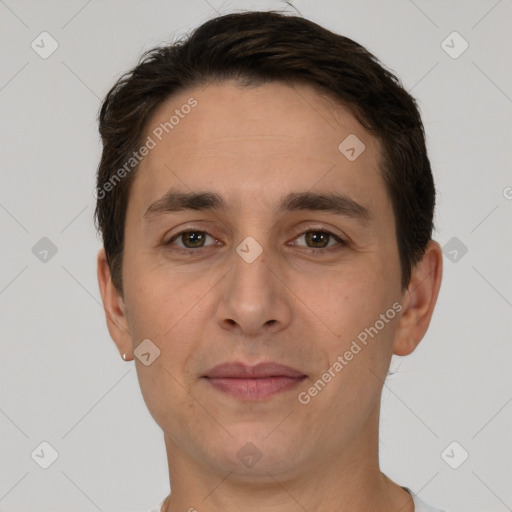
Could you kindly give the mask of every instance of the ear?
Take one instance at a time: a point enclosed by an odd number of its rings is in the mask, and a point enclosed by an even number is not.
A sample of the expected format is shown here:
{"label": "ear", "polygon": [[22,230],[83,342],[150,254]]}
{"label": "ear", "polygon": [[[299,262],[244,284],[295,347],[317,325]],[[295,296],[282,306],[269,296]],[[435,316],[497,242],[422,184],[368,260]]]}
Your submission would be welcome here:
{"label": "ear", "polygon": [[121,355],[126,353],[127,359],[132,359],[132,343],[123,299],[113,283],[109,265],[107,261],[104,248],[98,252],[97,261],[97,274],[99,286],[106,317],[107,326],[111,337],[115,343]]}
{"label": "ear", "polygon": [[430,240],[423,257],[412,269],[410,283],[402,298],[403,310],[397,328],[393,349],[395,355],[404,356],[413,352],[424,336],[428,328],[438,296],[442,278],[442,266],[443,260],[441,247],[437,242]]}

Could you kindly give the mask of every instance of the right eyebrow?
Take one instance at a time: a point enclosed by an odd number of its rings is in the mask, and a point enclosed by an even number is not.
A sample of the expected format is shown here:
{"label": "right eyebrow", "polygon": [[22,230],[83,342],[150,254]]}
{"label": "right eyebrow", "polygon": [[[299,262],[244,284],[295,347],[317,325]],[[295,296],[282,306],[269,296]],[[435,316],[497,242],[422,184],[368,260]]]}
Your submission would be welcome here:
{"label": "right eyebrow", "polygon": [[215,193],[211,192],[193,193],[195,192],[182,192],[174,190],[170,190],[163,196],[154,202],[149,206],[144,214],[145,221],[149,222],[162,214],[176,212],[186,210],[221,210],[226,208],[225,203],[221,196]]}

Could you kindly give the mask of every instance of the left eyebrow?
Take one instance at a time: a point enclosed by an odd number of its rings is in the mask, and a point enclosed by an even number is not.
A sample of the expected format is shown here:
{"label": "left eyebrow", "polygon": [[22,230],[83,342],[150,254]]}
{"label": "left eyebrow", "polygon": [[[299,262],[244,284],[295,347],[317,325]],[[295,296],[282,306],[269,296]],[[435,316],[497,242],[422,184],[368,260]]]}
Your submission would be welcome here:
{"label": "left eyebrow", "polygon": [[[366,223],[373,218],[369,210],[346,195],[337,193],[295,192],[285,196],[280,200],[278,211],[282,213],[302,210],[319,211],[345,216]],[[143,216],[146,222],[150,222],[154,218],[163,214],[187,210],[226,210],[227,206],[222,196],[213,192],[205,192],[197,193],[171,190],[149,206]]]}
{"label": "left eyebrow", "polygon": [[281,212],[301,210],[322,211],[344,216],[367,223],[374,218],[368,209],[344,194],[334,193],[324,193],[302,192],[300,193],[293,193],[289,194],[282,199],[279,208]]}

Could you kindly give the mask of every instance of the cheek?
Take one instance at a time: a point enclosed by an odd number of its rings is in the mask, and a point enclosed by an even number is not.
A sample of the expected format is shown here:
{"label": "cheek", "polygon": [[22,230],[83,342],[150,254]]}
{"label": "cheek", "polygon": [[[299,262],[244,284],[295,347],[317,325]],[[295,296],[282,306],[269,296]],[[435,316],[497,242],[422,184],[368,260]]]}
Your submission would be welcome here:
{"label": "cheek", "polygon": [[317,321],[330,339],[347,340],[354,338],[363,329],[374,323],[393,303],[394,291],[395,287],[389,278],[390,273],[376,265],[353,266],[341,270],[318,273],[313,277],[309,275],[301,275],[296,278],[294,285],[294,292],[309,310],[312,320],[316,317]]}
{"label": "cheek", "polygon": [[166,432],[171,432],[179,438],[186,438],[191,424],[200,425],[205,423],[205,411],[199,405],[200,401],[192,399],[186,383],[182,382],[182,377],[179,371],[182,365],[173,354],[169,357],[163,352],[160,358],[147,367],[137,361],[136,367],[141,393],[149,412],[157,424]]}
{"label": "cheek", "polygon": [[187,371],[191,357],[195,354],[198,342],[205,333],[200,320],[207,317],[205,296],[212,286],[209,279],[196,279],[190,282],[190,278],[178,273],[173,279],[164,278],[164,274],[141,264],[138,271],[134,270],[129,276],[126,289],[127,311],[134,350],[144,339],[149,339],[157,346],[160,353],[153,363],[147,366],[137,359],[135,361],[141,392],[148,409],[155,421],[165,430],[186,433],[186,425],[181,425],[181,417],[191,421],[197,417],[198,423],[204,422],[204,413],[191,398],[188,390],[194,378]]}
{"label": "cheek", "polygon": [[322,328],[325,333],[316,340],[317,349],[325,352],[328,362],[324,367],[318,368],[319,373],[315,376],[314,383],[318,379],[329,382],[322,393],[323,397],[320,401],[327,407],[331,407],[343,416],[347,410],[357,410],[363,402],[370,408],[378,399],[389,365],[398,314],[393,305],[399,304],[393,300],[393,294],[384,286],[369,285],[370,281],[354,279],[344,282],[331,280],[321,288],[324,297],[328,297],[317,302],[315,308],[327,328]]}
{"label": "cheek", "polygon": [[216,276],[204,272],[199,280],[192,272],[184,272],[177,268],[173,268],[172,264],[143,251],[137,252],[127,253],[126,263],[124,270],[126,304],[133,335],[164,340],[172,337],[174,332],[180,329],[183,322],[190,322],[190,318],[195,318],[203,310],[203,300],[216,283]]}
{"label": "cheek", "polygon": [[[314,314],[310,314],[310,320],[318,323],[316,346],[325,353],[327,362],[316,377],[322,379],[322,373],[331,368],[331,373],[335,374],[324,395],[325,404],[338,404],[341,409],[355,407],[359,402],[372,403],[380,396],[381,384],[380,380],[384,380],[389,366],[396,323],[398,315],[393,308],[395,301],[394,284],[383,266],[367,266],[359,270],[355,266],[346,272],[331,272],[329,276],[325,275],[323,279],[316,279],[314,288],[310,286],[308,306]],[[308,282],[303,282],[299,293],[305,294],[308,288]],[[329,379],[329,374],[323,377]]]}

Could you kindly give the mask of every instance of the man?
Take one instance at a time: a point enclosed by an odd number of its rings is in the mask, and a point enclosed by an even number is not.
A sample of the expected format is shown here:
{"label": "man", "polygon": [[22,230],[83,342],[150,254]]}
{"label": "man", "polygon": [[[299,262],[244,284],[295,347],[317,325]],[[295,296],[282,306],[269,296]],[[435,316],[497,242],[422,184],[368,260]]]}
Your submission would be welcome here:
{"label": "man", "polygon": [[379,471],[378,430],[381,392],[392,354],[407,355],[415,349],[428,328],[441,283],[442,255],[439,245],[431,239],[435,192],[419,113],[413,99],[364,47],[302,18],[271,12],[229,14],[206,22],[184,41],[147,52],[137,67],[122,77],[105,98],[99,118],[104,150],[98,171],[96,219],[105,245],[98,255],[98,278],[110,334],[125,360],[135,359],[142,394],[152,416],[163,430],[172,492],[162,504],[162,511],[254,512],[269,511],[425,512],[435,510]]}

